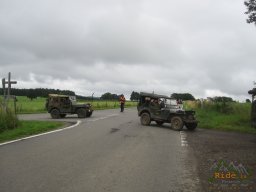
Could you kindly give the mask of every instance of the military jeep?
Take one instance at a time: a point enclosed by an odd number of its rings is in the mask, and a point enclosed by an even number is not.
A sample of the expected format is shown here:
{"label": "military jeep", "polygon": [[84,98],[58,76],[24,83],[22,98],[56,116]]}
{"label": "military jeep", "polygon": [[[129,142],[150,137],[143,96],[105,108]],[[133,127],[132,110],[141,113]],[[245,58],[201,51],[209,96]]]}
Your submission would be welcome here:
{"label": "military jeep", "polygon": [[138,114],[139,117],[140,115],[140,120],[142,125],[150,125],[151,121],[155,121],[158,125],[162,125],[164,123],[171,123],[171,128],[178,131],[182,130],[184,125],[186,126],[188,130],[194,130],[197,126],[198,121],[196,120],[195,115],[195,111],[191,110],[186,110],[188,111],[183,110],[181,106],[177,105],[177,104],[176,100],[167,96],[141,92],[139,102],[137,106]]}
{"label": "military jeep", "polygon": [[62,118],[66,117],[67,114],[77,114],[79,118],[91,117],[89,116],[91,116],[93,112],[92,105],[88,103],[86,104],[81,104],[76,102],[76,97],[74,96],[63,95],[53,94],[49,94],[48,98],[47,98],[45,106],[49,114],[50,112],[51,116],[53,119]]}

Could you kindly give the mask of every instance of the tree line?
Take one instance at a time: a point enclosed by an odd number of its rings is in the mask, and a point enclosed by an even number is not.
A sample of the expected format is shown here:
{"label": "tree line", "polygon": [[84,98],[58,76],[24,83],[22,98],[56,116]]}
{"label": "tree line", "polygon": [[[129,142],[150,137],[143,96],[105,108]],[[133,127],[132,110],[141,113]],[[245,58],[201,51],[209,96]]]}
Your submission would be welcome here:
{"label": "tree line", "polygon": [[[49,94],[57,94],[70,95],[75,96],[75,92],[69,90],[51,89],[43,88],[27,89],[23,89],[11,88],[10,93],[11,91],[11,95],[20,96],[25,96],[31,99],[31,100],[36,98],[39,97],[48,97]],[[3,95],[3,90],[4,89],[0,88],[0,95]]]}
{"label": "tree line", "polygon": [[194,101],[195,99],[193,95],[189,93],[173,93],[172,95],[171,93],[171,98],[173,98],[177,100],[181,100],[185,101],[190,100]]}
{"label": "tree line", "polygon": [[[48,97],[49,94],[58,94],[76,96],[78,100],[79,99],[90,100],[94,99],[95,100],[117,100],[119,99],[120,95],[113,93],[107,92],[101,95],[101,97],[97,97],[87,96],[76,95],[74,91],[67,90],[53,89],[43,88],[27,89],[23,89],[11,88],[11,95],[20,96],[25,96],[31,99],[32,100],[38,97]],[[178,100],[180,99],[184,101],[189,100],[196,100],[195,98],[192,94],[188,93],[173,93],[172,95],[171,93],[171,98]],[[233,98],[228,97],[220,96],[218,97],[209,98],[214,102],[234,102]],[[129,99],[132,101],[138,101],[140,96],[140,92],[133,91],[132,92]],[[4,89],[0,88],[0,95],[3,95],[3,90]]]}
{"label": "tree line", "polygon": [[[25,96],[31,99],[31,100],[36,98],[39,97],[48,97],[49,94],[59,94],[66,95],[77,96],[78,99],[82,99],[89,100],[93,99],[98,100],[118,100],[120,96],[120,95],[113,93],[107,92],[103,94],[99,97],[86,96],[76,95],[74,91],[66,90],[55,89],[41,88],[37,88],[31,89],[33,88],[28,89],[22,88],[24,89],[12,88],[11,89],[11,95],[20,96]],[[174,93],[170,96],[175,99],[190,100],[195,100],[194,96],[188,93]],[[132,101],[138,101],[140,96],[139,92],[133,91],[132,92],[129,99]],[[4,89],[0,88],[0,95],[3,95],[3,90]]]}

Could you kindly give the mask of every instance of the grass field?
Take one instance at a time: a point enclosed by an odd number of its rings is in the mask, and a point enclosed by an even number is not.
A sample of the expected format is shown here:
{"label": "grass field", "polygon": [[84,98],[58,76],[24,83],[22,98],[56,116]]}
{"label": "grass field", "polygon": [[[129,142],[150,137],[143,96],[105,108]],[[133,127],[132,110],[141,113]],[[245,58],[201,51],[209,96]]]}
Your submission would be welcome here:
{"label": "grass field", "polygon": [[252,127],[251,128],[250,116],[251,104],[249,103],[209,103],[205,102],[202,106],[200,103],[192,102],[186,102],[185,107],[187,109],[193,109],[196,111],[196,115],[199,122],[198,127],[203,128],[210,129],[214,129],[228,131],[233,131],[247,133],[252,133],[256,134],[256,129]]}
{"label": "grass field", "polygon": [[[25,113],[39,113],[46,112],[45,105],[46,98],[41,98],[39,97],[36,99],[31,100],[26,97],[22,96],[17,96],[16,109],[16,110],[18,114]],[[94,110],[110,109],[115,108],[119,108],[119,102],[117,101],[92,101],[80,100],[77,102],[82,103],[91,103],[93,106]],[[127,101],[125,105],[125,107],[132,107],[137,106],[137,102],[129,101]],[[13,100],[10,100],[9,102],[9,106],[10,108],[14,108],[14,104]]]}

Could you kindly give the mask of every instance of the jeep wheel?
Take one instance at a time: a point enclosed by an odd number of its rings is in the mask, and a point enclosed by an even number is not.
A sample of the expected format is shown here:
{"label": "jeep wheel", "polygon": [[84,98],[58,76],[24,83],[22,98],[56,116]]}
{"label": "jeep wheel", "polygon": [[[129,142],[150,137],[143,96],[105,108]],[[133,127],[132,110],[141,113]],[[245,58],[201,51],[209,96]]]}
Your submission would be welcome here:
{"label": "jeep wheel", "polygon": [[92,114],[92,112],[87,112],[86,115],[86,117],[90,117]]}
{"label": "jeep wheel", "polygon": [[182,129],[184,125],[182,120],[181,117],[177,116],[175,116],[171,118],[171,125],[172,129],[178,131],[182,130]]}
{"label": "jeep wheel", "polygon": [[193,130],[197,127],[197,123],[187,123],[185,124],[188,130]]}
{"label": "jeep wheel", "polygon": [[150,125],[151,121],[150,119],[150,115],[147,113],[143,113],[141,116],[140,121],[141,119],[141,124],[144,125]]}
{"label": "jeep wheel", "polygon": [[79,108],[77,111],[78,118],[85,118],[86,116],[86,110],[83,108]]}
{"label": "jeep wheel", "polygon": [[164,122],[162,121],[156,121],[157,125],[161,126],[161,124],[162,126]]}
{"label": "jeep wheel", "polygon": [[52,109],[51,112],[51,116],[53,119],[57,119],[60,118],[60,113],[58,109]]}

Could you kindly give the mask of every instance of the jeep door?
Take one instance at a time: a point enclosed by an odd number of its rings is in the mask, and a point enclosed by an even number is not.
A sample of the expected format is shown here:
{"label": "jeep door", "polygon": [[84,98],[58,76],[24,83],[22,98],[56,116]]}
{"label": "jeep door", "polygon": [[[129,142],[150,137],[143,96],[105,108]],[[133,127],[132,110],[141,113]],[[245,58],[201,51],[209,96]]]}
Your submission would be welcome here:
{"label": "jeep door", "polygon": [[60,101],[60,111],[64,113],[70,113],[71,111],[71,102],[68,97],[63,97],[65,98],[61,98]]}
{"label": "jeep door", "polygon": [[156,118],[158,119],[161,118],[161,112],[160,105],[157,103],[153,101],[151,103],[150,101],[149,108],[150,108],[151,116],[153,119]]}

